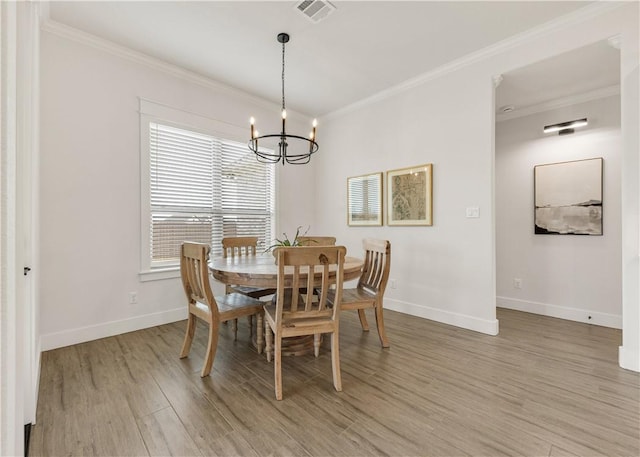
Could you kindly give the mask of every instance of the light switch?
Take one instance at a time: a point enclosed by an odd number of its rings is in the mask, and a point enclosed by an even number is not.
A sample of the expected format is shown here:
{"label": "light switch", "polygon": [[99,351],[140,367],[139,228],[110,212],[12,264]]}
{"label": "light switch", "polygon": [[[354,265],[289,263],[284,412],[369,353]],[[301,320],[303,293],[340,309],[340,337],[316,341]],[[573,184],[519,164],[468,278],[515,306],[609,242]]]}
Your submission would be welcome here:
{"label": "light switch", "polygon": [[466,217],[469,218],[479,218],[479,207],[467,207],[466,210]]}

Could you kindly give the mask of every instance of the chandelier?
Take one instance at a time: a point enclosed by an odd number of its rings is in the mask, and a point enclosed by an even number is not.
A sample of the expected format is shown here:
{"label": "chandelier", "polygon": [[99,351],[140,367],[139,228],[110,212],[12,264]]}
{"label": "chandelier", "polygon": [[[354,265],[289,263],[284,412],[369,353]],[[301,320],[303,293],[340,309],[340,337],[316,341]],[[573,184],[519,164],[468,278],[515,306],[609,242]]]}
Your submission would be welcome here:
{"label": "chandelier", "polygon": [[[319,146],[316,141],[316,134],[317,120],[313,119],[312,130],[308,138],[299,135],[287,134],[286,129],[285,84],[285,45],[289,40],[290,36],[286,33],[279,33],[277,37],[278,42],[282,44],[282,111],[281,132],[273,134],[259,135],[259,133],[255,128],[255,120],[252,116],[250,120],[250,140],[248,144],[250,150],[255,153],[258,161],[264,163],[277,163],[282,161],[283,166],[285,163],[294,164],[306,164],[310,162],[311,155],[319,150]],[[275,138],[279,139],[277,150],[271,151],[272,150],[259,149],[259,141],[268,138]],[[287,150],[292,145],[293,152]]]}

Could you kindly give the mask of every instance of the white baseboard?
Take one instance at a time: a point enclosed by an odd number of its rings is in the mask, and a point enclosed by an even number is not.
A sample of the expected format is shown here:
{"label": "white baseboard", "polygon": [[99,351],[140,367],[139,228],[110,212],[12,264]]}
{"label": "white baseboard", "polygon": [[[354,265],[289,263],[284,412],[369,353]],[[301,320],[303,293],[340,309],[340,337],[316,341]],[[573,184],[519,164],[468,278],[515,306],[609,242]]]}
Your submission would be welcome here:
{"label": "white baseboard", "polygon": [[71,345],[94,340],[164,324],[186,319],[187,317],[187,307],[181,307],[176,309],[144,315],[116,321],[112,321],[90,326],[72,329],[54,333],[46,334],[41,336],[41,345],[42,351],[45,351]]}
{"label": "white baseboard", "polygon": [[498,319],[489,320],[481,319],[471,316],[434,308],[403,302],[397,300],[385,298],[384,303],[384,307],[388,309],[450,325],[491,335],[497,335],[499,330]]}
{"label": "white baseboard", "polygon": [[604,313],[569,307],[505,297],[497,297],[496,301],[497,307],[510,309],[558,318],[579,322],[619,329],[622,329],[622,316],[613,314]]}
{"label": "white baseboard", "polygon": [[640,372],[640,354],[637,350],[633,351],[627,350],[625,346],[619,346],[619,363],[620,367],[637,372]]}

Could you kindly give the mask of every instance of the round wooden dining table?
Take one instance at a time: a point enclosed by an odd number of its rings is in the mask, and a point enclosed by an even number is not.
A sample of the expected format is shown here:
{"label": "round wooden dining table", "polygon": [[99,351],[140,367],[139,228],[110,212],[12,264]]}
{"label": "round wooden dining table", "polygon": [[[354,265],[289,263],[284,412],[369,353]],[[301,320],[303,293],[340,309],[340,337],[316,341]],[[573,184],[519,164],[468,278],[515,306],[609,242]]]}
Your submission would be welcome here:
{"label": "round wooden dining table", "polygon": [[[209,269],[216,280],[229,285],[238,285],[260,287],[277,288],[278,268],[273,253],[265,253],[254,256],[216,257],[210,260]],[[286,338],[283,342],[282,355],[286,356],[313,353],[313,336],[308,336]],[[344,281],[359,279],[364,262],[362,259],[346,256],[344,266]],[[262,333],[259,329],[254,334],[256,338],[253,342],[260,353],[262,345],[256,340],[261,338]],[[330,270],[330,282],[335,282],[335,266],[332,279]],[[318,280],[320,286],[321,276],[319,270],[317,274]],[[293,274],[293,267],[286,267],[285,276],[289,268]],[[291,285],[285,277],[285,286]]]}
{"label": "round wooden dining table", "polygon": [[[215,279],[225,284],[277,288],[277,280],[278,268],[275,262],[275,258],[272,253],[265,253],[254,256],[216,257],[212,259],[209,264],[210,270]],[[344,266],[344,282],[359,279],[363,265],[363,260],[358,258],[346,256]],[[293,273],[293,267],[286,267],[291,269]],[[285,274],[288,272],[285,268]]]}

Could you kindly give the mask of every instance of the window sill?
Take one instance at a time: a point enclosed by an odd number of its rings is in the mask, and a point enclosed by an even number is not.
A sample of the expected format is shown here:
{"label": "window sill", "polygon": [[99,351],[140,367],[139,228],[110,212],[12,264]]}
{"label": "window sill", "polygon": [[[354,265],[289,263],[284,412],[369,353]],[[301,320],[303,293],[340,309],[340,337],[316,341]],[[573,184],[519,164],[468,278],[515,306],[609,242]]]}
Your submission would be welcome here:
{"label": "window sill", "polygon": [[139,278],[141,282],[155,281],[160,280],[171,279],[180,277],[180,271],[179,267],[172,267],[168,268],[157,269],[144,271],[139,273]]}

